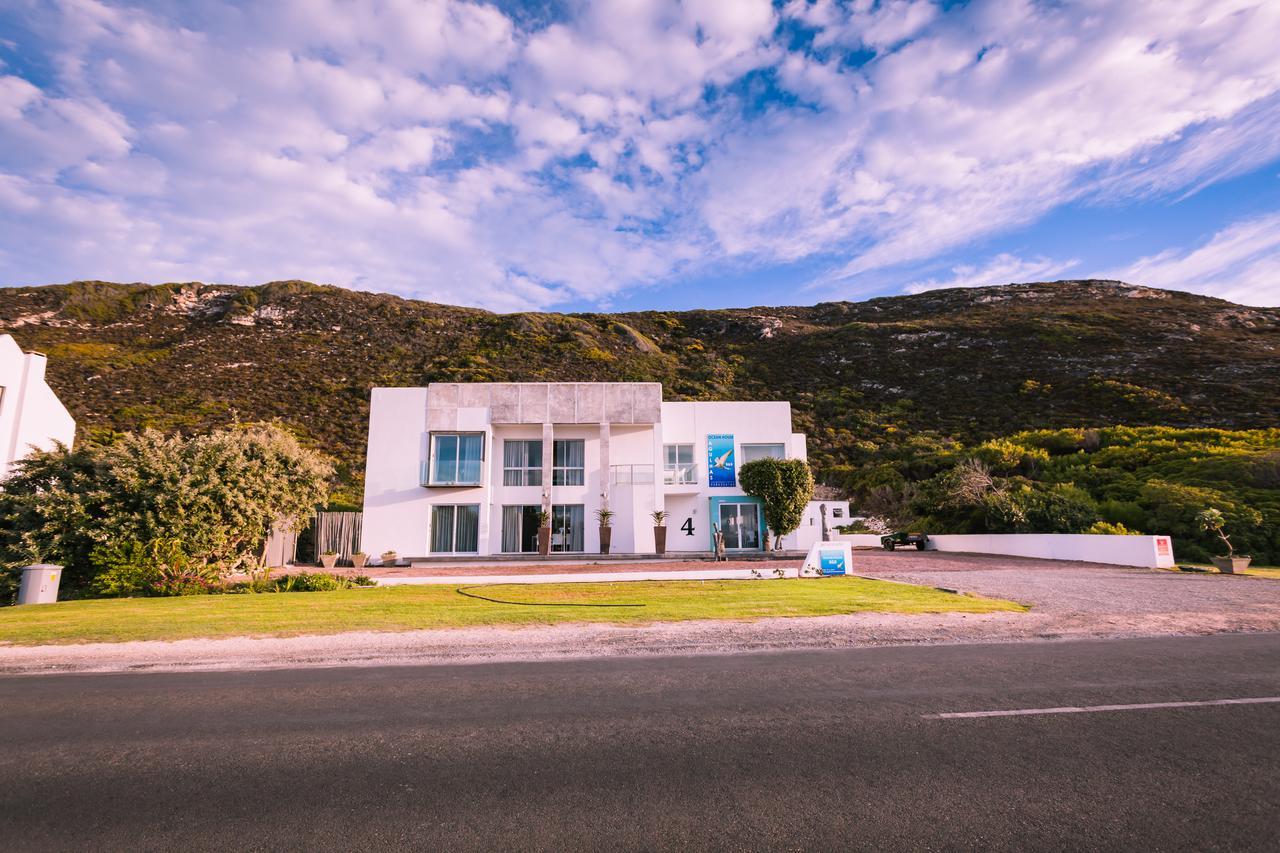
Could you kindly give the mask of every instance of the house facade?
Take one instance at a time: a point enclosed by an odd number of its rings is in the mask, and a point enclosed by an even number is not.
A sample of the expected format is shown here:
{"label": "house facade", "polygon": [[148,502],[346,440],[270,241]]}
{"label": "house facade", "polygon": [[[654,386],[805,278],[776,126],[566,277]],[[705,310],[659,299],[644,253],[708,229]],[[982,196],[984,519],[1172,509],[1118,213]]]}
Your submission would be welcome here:
{"label": "house facade", "polygon": [[[600,553],[598,510],[612,511],[612,553],[654,554],[653,511],[666,511],[667,552],[712,551],[716,527],[723,531],[729,553],[759,551],[765,546],[762,504],[742,491],[737,481],[737,466],[762,457],[807,459],[805,435],[793,432],[788,402],[665,402],[660,383],[436,383],[424,388],[376,388],[372,390],[361,549],[374,556],[391,549],[408,558],[537,553],[538,512],[550,512],[553,553]],[[812,502],[800,529],[784,538],[783,548],[804,549],[822,537],[822,506]],[[828,503],[828,524],[834,511],[848,518],[848,504]]]}
{"label": "house facade", "polygon": [[71,446],[75,432],[75,421],[45,381],[46,356],[36,352],[24,352],[11,335],[0,335],[0,481],[9,475],[13,463],[29,454],[33,449],[48,450],[53,448],[56,441]]}

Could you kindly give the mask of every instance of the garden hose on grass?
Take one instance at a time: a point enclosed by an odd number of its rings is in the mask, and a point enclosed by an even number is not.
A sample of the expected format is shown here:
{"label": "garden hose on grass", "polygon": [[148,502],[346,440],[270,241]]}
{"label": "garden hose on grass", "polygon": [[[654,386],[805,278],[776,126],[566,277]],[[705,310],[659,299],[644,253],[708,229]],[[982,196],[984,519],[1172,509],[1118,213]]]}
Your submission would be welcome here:
{"label": "garden hose on grass", "polygon": [[557,602],[534,602],[501,600],[472,593],[468,591],[481,588],[495,586],[537,586],[537,584],[526,584],[505,583],[497,584],[474,585],[456,588],[457,593],[466,597],[489,602],[509,605],[555,607],[589,607],[622,608],[647,607],[644,603],[579,603]]}

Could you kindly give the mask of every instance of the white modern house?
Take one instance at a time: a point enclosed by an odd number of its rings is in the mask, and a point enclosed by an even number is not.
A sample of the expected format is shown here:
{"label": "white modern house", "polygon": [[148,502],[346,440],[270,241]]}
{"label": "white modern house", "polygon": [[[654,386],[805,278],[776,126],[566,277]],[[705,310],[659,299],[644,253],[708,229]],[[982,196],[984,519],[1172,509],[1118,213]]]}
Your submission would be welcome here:
{"label": "white modern house", "polygon": [[0,481],[8,476],[13,463],[29,454],[33,449],[52,450],[56,441],[71,446],[75,432],[75,421],[45,381],[46,356],[36,352],[24,352],[11,335],[0,335]]}
{"label": "white modern house", "polygon": [[[545,506],[551,515],[553,553],[599,553],[597,510],[607,507],[613,514],[611,554],[655,553],[652,512],[666,511],[667,552],[712,551],[715,527],[724,532],[727,551],[742,553],[764,549],[763,507],[737,485],[737,466],[762,457],[806,459],[805,435],[793,432],[789,402],[663,402],[660,383],[438,383],[416,388],[376,388],[372,390],[361,548],[373,556],[392,549],[403,558],[537,553],[538,514]],[[821,504],[812,502],[800,529],[783,540],[784,549],[805,549],[821,538]],[[828,502],[828,521],[834,525],[850,514],[846,503]]]}

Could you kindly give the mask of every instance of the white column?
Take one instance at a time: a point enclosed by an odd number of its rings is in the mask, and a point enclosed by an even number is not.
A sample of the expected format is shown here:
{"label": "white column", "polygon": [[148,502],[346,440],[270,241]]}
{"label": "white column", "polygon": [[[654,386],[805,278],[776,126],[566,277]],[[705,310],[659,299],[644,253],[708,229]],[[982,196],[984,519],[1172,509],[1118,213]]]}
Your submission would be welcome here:
{"label": "white column", "polygon": [[554,439],[554,429],[552,423],[543,423],[542,428],[542,508],[546,513],[551,513],[552,495],[552,482]]}
{"label": "white column", "polygon": [[611,469],[610,462],[610,441],[611,433],[610,422],[601,422],[599,429],[599,446],[601,487],[601,509],[610,509]]}

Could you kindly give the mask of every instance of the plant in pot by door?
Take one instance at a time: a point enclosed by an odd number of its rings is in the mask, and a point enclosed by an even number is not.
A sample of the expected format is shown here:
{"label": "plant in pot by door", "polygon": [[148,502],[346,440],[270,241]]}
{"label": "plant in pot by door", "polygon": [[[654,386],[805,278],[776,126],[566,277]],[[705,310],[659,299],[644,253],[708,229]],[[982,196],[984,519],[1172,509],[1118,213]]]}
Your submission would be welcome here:
{"label": "plant in pot by door", "polygon": [[537,515],[538,521],[538,553],[544,557],[549,554],[551,541],[551,513],[544,509],[539,511]]}
{"label": "plant in pot by door", "polygon": [[1210,508],[1200,512],[1195,518],[1203,530],[1216,534],[1226,546],[1228,554],[1224,557],[1212,556],[1212,561],[1221,573],[1230,574],[1243,571],[1250,565],[1251,557],[1247,555],[1236,555],[1233,546],[1224,530],[1224,517],[1220,510]]}
{"label": "plant in pot by door", "polygon": [[653,520],[654,528],[655,553],[660,555],[665,553],[666,547],[666,528],[665,523],[668,513],[664,511],[659,510],[651,513],[651,519]]}
{"label": "plant in pot by door", "polygon": [[611,541],[611,520],[614,515],[612,511],[606,508],[600,508],[595,513],[599,524],[600,554],[608,554],[610,549]]}
{"label": "plant in pot by door", "polygon": [[323,566],[326,570],[332,570],[336,565],[338,557],[337,553],[331,550],[322,553],[320,559]]}
{"label": "plant in pot by door", "polygon": [[389,550],[381,554],[381,562],[383,566],[394,566],[398,561],[398,554],[393,550]]}
{"label": "plant in pot by door", "polygon": [[365,567],[369,556],[363,552],[356,551],[351,554],[351,558],[352,564],[355,569],[361,569]]}

